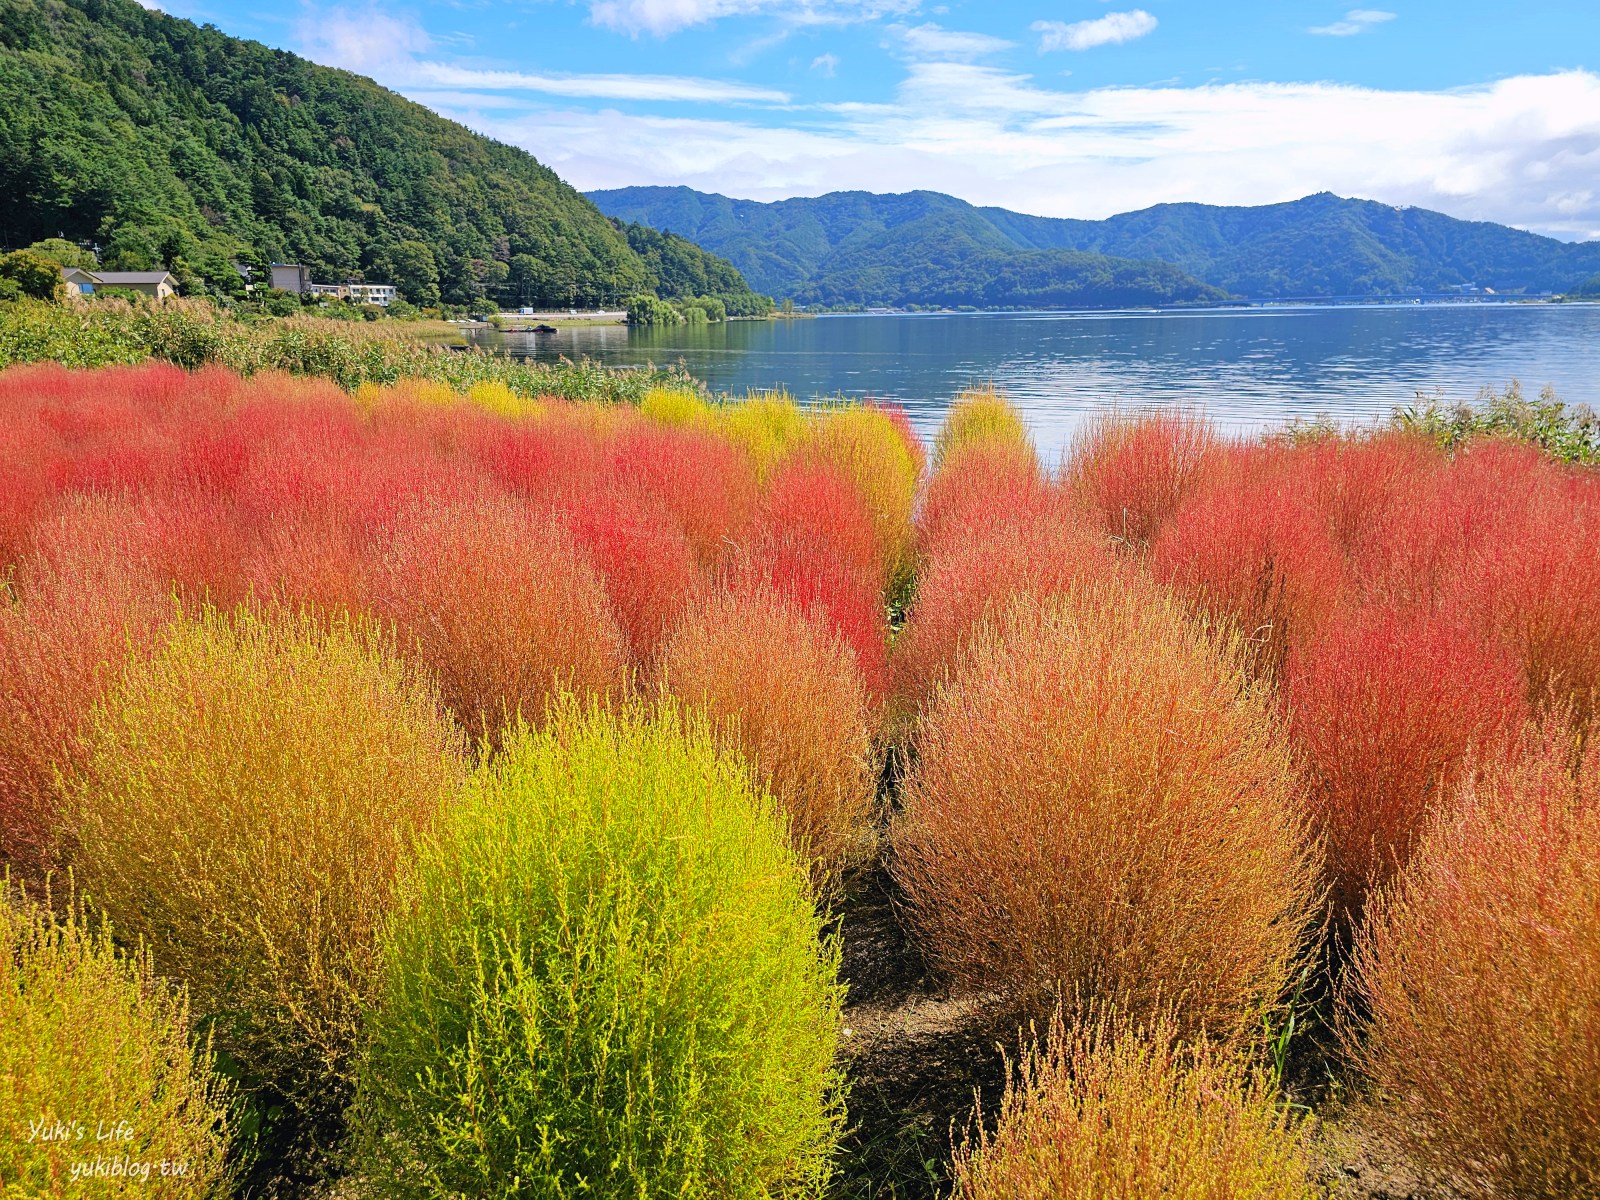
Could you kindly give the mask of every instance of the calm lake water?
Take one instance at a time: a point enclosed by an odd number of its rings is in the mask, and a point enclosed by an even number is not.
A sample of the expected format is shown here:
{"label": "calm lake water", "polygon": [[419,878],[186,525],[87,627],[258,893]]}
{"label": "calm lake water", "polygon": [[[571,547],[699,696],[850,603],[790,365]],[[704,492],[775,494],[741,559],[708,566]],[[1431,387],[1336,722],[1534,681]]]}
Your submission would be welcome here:
{"label": "calm lake water", "polygon": [[1462,304],[1195,310],[1166,312],[859,315],[660,329],[632,329],[620,326],[562,330],[552,335],[483,333],[480,341],[540,361],[587,356],[614,366],[681,363],[718,393],[783,388],[802,399],[840,395],[890,398],[904,405],[921,431],[932,434],[954,394],[966,386],[994,382],[1020,406],[1046,456],[1058,455],[1083,417],[1097,410],[1176,404],[1196,405],[1228,431],[1243,433],[1325,414],[1344,424],[1379,420],[1423,390],[1451,400],[1470,399],[1485,385],[1503,386],[1515,377],[1531,392],[1552,383],[1564,400],[1600,406],[1600,305]]}

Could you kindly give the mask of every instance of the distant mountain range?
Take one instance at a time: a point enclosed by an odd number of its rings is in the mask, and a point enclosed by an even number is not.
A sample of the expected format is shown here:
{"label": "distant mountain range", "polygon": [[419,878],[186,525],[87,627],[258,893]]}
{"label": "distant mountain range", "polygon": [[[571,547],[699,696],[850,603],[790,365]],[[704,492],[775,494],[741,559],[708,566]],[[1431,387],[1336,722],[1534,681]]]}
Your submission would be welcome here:
{"label": "distant mountain range", "polygon": [[633,187],[587,193],[603,213],[677,233],[730,260],[756,290],[803,303],[885,305],[944,303],[994,307],[1058,302],[1043,298],[1086,276],[1138,285],[1187,301],[1227,295],[1255,299],[1399,296],[1443,293],[1468,287],[1520,294],[1594,290],[1600,271],[1600,242],[1568,243],[1492,223],[1462,221],[1439,213],[1320,193],[1289,203],[1252,207],[1166,204],[1097,221],[1050,218],[973,205],[941,193],[922,191],[891,195],[848,192],[762,203],[675,187]]}

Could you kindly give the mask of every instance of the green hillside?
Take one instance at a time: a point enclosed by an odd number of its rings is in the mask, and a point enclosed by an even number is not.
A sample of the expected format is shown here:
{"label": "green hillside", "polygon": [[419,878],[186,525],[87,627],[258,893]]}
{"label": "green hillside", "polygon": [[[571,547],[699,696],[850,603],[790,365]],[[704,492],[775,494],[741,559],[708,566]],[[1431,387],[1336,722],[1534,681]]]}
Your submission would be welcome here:
{"label": "green hillside", "polygon": [[1097,307],[1217,301],[1224,295],[1167,264],[1065,249],[1020,246],[984,219],[971,205],[937,193],[915,192],[893,197],[854,192],[762,204],[695,192],[686,188],[632,188],[591,193],[600,207],[618,219],[641,222],[685,236],[730,260],[756,289],[809,304],[974,306],[989,308],[1051,306]]}
{"label": "green hillside", "polygon": [[1259,298],[1400,295],[1443,292],[1469,285],[1507,293],[1574,292],[1600,270],[1600,243],[1571,244],[1491,223],[1462,221],[1438,213],[1322,194],[1285,204],[1235,208],[1173,203],[1093,222],[1048,218],[971,205],[940,193],[916,192],[894,195],[848,192],[768,203],[735,200],[681,188],[628,188],[590,193],[601,209],[620,219],[644,222],[683,235],[730,259],[759,290],[797,299],[855,294],[890,302],[886,291],[940,290],[940,271],[978,276],[1001,265],[1046,262],[1029,256],[1071,253],[1113,256],[1119,262],[1160,263],[1230,294]]}
{"label": "green hillside", "polygon": [[[304,262],[319,280],[340,280],[354,273],[398,283],[413,301],[469,305],[486,298],[539,305],[611,304],[682,274],[653,267],[631,246],[626,232],[544,166],[519,149],[480,136],[363,78],[120,0],[0,0],[0,245],[17,247],[54,235],[99,243],[104,266],[131,270],[166,265],[193,289],[237,291],[241,283],[229,260],[261,266],[271,260]],[[701,264],[736,296],[749,295],[735,269]],[[676,261],[695,258],[679,246]]]}

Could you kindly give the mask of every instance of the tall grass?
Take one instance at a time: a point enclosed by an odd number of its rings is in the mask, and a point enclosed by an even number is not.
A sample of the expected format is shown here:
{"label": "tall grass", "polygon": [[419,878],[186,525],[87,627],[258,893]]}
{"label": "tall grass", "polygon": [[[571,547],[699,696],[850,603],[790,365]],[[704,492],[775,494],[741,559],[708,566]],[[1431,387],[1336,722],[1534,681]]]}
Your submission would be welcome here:
{"label": "tall grass", "polygon": [[741,766],[717,753],[704,731],[630,708],[613,718],[569,706],[543,735],[520,728],[500,757],[477,772],[446,824],[428,842],[383,941],[383,984],[372,1012],[358,1104],[363,1135],[362,1172],[376,1195],[784,1197],[816,1196],[826,1181],[842,1115],[834,1055],[839,1026],[838,950],[812,906],[801,865],[787,846],[783,825]]}
{"label": "tall grass", "polygon": [[1114,1004],[1139,1021],[1171,1005],[1180,1031],[1235,1035],[1259,1028],[1260,1013],[1277,1005],[1297,963],[1313,902],[1315,869],[1299,780],[1267,697],[1244,681],[1230,654],[1187,623],[1178,603],[1150,589],[1112,580],[1082,583],[1043,603],[1024,599],[975,635],[959,672],[940,689],[918,735],[919,756],[893,833],[894,868],[926,952],[939,968],[968,986],[999,991],[1038,1017],[1062,998]]}
{"label": "tall grass", "polygon": [[1593,742],[1575,771],[1577,740],[1558,724],[1524,756],[1466,779],[1454,804],[1441,812],[1418,844],[1408,870],[1374,899],[1357,946],[1343,1027],[1348,1050],[1371,1086],[1379,1126],[1409,1153],[1468,1195],[1512,1195],[1538,1200],[1595,1195],[1600,1185],[1600,931],[1600,742]]}
{"label": "tall grass", "polygon": [[403,667],[376,635],[346,624],[324,629],[308,618],[205,614],[174,626],[154,655],[132,660],[85,725],[86,754],[68,795],[68,825],[79,882],[124,937],[150,946],[161,969],[188,984],[194,1009],[238,1068],[246,1087],[289,1108],[283,1133],[327,1145],[346,1102],[362,1007],[372,981],[378,925],[390,906],[393,879],[461,774],[461,744],[429,684]]}
{"label": "tall grass", "polygon": [[92,921],[77,898],[67,897],[58,916],[0,876],[0,1142],[0,1184],[8,1195],[43,1198],[139,1195],[175,1200],[231,1195],[226,1153],[232,1120],[230,1088],[213,1073],[214,1055],[203,1040],[193,1045],[187,998],[157,976],[147,949],[118,949],[109,926]]}
{"label": "tall grass", "polygon": [[1100,1016],[1068,1028],[1057,1015],[1042,1044],[1025,1048],[1017,1078],[1007,1087],[994,1133],[981,1130],[956,1152],[954,1200],[1104,1200],[1108,1197],[1170,1197],[1176,1200],[1311,1200],[1322,1193],[1312,1184],[1308,1123],[1282,1104],[1273,1079],[1241,1058],[1205,1045],[1182,1043],[1173,1025],[1159,1017],[1143,1028],[1125,1019]]}

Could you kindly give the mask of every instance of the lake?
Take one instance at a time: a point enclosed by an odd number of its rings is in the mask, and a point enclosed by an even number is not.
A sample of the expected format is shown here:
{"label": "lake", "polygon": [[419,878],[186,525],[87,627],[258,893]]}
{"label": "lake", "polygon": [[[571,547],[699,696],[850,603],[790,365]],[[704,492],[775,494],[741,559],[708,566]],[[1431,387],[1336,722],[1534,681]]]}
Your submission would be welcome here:
{"label": "lake", "polygon": [[1018,404],[1047,457],[1054,459],[1087,413],[1176,403],[1197,406],[1228,432],[1244,433],[1325,415],[1343,424],[1378,421],[1422,390],[1453,400],[1471,399],[1483,385],[1502,387],[1515,377],[1532,393],[1549,382],[1566,401],[1600,406],[1600,305],[1464,304],[1275,307],[1169,311],[850,315],[689,327],[564,329],[549,335],[480,333],[477,340],[513,354],[546,361],[587,356],[614,366],[680,363],[719,394],[783,388],[802,399],[840,395],[891,399],[902,404],[925,435],[936,430],[952,397],[964,387],[993,382]]}

